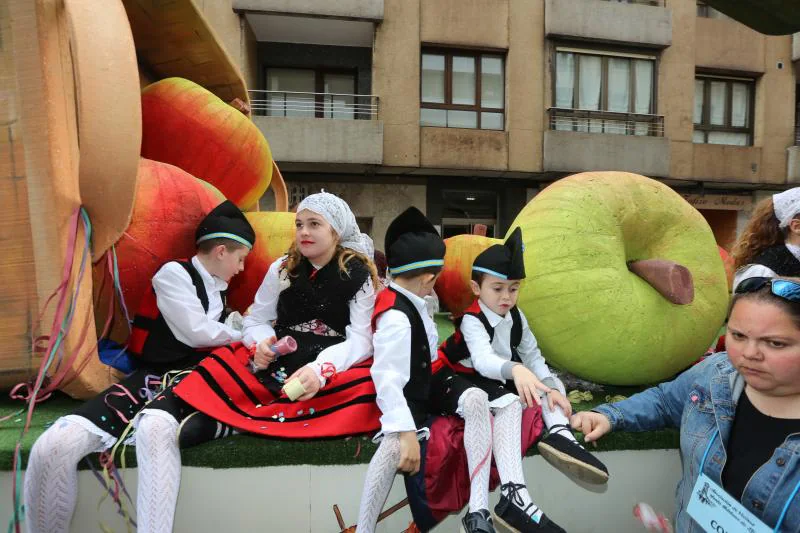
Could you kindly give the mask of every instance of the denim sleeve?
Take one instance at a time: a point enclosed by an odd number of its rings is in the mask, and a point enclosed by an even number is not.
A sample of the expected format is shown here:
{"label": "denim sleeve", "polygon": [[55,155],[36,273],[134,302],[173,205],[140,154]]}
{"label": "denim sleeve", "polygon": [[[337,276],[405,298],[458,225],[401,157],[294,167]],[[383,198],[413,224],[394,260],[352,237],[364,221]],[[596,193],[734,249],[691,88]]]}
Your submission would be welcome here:
{"label": "denim sleeve", "polygon": [[[622,401],[598,406],[593,410],[606,416],[610,420],[613,431],[646,431],[662,429],[668,427],[675,428],[679,427],[683,411],[689,395],[695,383],[710,381],[708,377],[713,370],[715,362],[719,356],[713,356],[685,371],[672,381],[655,386]],[[720,355],[726,358],[726,353]]]}

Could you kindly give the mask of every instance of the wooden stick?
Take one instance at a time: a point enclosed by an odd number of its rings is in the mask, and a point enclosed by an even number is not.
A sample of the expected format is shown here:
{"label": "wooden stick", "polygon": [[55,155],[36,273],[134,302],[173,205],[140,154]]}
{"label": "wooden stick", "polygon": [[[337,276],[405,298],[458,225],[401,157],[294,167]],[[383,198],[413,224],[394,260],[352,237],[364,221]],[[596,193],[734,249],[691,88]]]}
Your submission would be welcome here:
{"label": "wooden stick", "polygon": [[404,499],[388,509],[382,512],[378,517],[377,523],[399,510],[408,505],[408,498]]}
{"label": "wooden stick", "polygon": [[341,530],[345,530],[346,529],[346,525],[344,521],[340,511],[338,507],[338,505],[334,504],[333,507],[334,512],[339,526]]}
{"label": "wooden stick", "polygon": [[[408,505],[408,498],[406,498],[380,513],[376,522],[380,522],[404,507]],[[350,533],[354,532],[357,524],[350,527],[345,527],[345,523],[339,510],[338,505],[334,505],[333,507],[339,527],[341,528],[340,533]]]}

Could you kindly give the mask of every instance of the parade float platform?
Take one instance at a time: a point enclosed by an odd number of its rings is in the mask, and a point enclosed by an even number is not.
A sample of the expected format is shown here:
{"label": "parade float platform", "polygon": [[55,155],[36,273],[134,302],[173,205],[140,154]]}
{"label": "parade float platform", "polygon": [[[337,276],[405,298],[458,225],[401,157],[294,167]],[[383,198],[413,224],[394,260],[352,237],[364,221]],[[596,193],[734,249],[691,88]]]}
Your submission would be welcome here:
{"label": "parade float platform", "polygon": [[[183,475],[175,531],[249,531],[321,532],[340,531],[331,506],[338,505],[348,526],[355,522],[366,467],[376,447],[367,436],[317,441],[291,441],[238,435],[182,451]],[[674,489],[680,475],[679,440],[677,430],[612,434],[599,441],[596,451],[609,468],[612,477],[606,487],[592,487],[562,475],[540,457],[534,446],[524,461],[526,478],[536,499],[549,515],[570,531],[641,531],[630,511],[637,502],[644,501],[667,513],[672,509]],[[79,476],[79,501],[72,527],[75,532],[100,531],[100,520],[116,531],[125,531],[124,522],[108,499],[97,509],[103,490],[84,461]],[[23,414],[0,425],[0,523],[11,516],[12,463],[15,443],[25,418]],[[23,444],[23,469],[33,442],[58,417],[72,410],[81,403],[61,395],[38,405]],[[380,523],[378,531],[394,532],[404,530],[411,518],[407,507]],[[589,409],[605,400],[605,395],[631,395],[642,388],[609,387],[591,401],[574,405],[577,410]],[[124,480],[134,500],[136,485],[135,450],[128,447],[125,457]],[[405,497],[402,481],[398,477],[386,507]],[[22,405],[3,398],[0,402],[0,417],[19,410]],[[441,339],[452,332],[452,325],[443,314],[437,316]],[[454,531],[457,526],[457,517],[450,517],[436,531]],[[495,491],[491,500],[493,505],[499,497]]]}

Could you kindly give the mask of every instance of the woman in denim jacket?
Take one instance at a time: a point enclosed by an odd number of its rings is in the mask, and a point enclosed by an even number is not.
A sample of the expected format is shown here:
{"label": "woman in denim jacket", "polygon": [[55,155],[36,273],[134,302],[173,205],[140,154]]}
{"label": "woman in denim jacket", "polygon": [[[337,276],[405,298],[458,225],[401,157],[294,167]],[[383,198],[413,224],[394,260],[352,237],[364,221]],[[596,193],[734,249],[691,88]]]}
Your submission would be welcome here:
{"label": "woman in denim jacket", "polygon": [[592,412],[581,412],[573,416],[572,426],[586,434],[585,441],[591,442],[612,431],[645,431],[671,427],[679,427],[683,475],[677,489],[676,532],[710,531],[710,522],[703,527],[694,520],[686,508],[699,491],[694,490],[701,472],[772,530],[781,533],[800,533],[800,284],[788,279],[750,278],[738,286],[731,305],[726,340],[728,352],[714,355],[684,372],[675,380],[649,389],[623,401],[599,406]]}

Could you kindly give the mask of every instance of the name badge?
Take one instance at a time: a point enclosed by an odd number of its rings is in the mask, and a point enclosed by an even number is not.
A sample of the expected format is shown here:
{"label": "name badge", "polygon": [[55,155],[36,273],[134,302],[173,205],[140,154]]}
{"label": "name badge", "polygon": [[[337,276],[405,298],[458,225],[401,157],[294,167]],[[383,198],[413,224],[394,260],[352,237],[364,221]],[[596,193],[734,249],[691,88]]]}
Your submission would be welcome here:
{"label": "name badge", "polygon": [[741,532],[754,533],[772,533],[773,529],[762,522],[738,501],[715,483],[706,474],[701,473],[693,489],[692,494],[687,510],[690,517],[708,533],[737,533]]}

